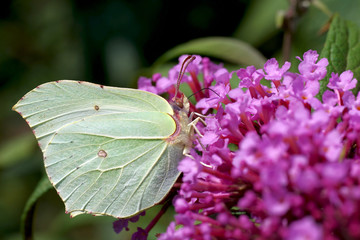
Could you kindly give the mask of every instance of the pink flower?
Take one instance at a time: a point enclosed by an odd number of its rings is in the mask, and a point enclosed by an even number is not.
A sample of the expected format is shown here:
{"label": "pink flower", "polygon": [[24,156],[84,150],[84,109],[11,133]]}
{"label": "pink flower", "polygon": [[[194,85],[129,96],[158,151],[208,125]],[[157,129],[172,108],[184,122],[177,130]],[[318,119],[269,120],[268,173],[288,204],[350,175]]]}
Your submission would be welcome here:
{"label": "pink flower", "polygon": [[349,70],[342,73],[341,73],[340,77],[336,74],[332,73],[331,76],[330,80],[329,78],[329,83],[327,86],[332,89],[340,89],[343,91],[347,91],[352,89],[356,87],[357,81],[354,77],[353,79],[353,73]]}
{"label": "pink flower", "polygon": [[319,240],[323,239],[323,234],[320,226],[310,217],[305,217],[305,218],[295,221],[294,222],[290,224],[288,232],[286,239],[293,240],[301,240],[306,239]]}
{"label": "pink flower", "polygon": [[327,65],[329,64],[327,59],[325,58],[324,58],[317,62],[319,56],[316,51],[310,50],[306,52],[305,52],[303,56],[303,60],[299,57],[297,57],[301,62],[298,67],[300,74],[306,79],[312,81],[318,81],[324,78],[327,72],[326,69]]}
{"label": "pink flower", "polygon": [[291,65],[291,63],[289,62],[285,62],[285,64],[280,68],[279,69],[279,65],[275,58],[272,58],[265,63],[264,68],[264,69],[267,74],[265,75],[265,79],[270,80],[281,80],[284,74],[285,73],[290,69]]}
{"label": "pink flower", "polygon": [[[191,110],[208,115],[204,118],[205,124],[199,122],[197,126],[202,135],[195,133],[194,150],[180,162],[178,169],[183,173],[174,203],[176,214],[175,219],[159,239],[281,239],[342,239],[347,237],[360,238],[360,232],[356,228],[360,222],[360,93],[356,98],[350,90],[354,88],[357,81],[350,70],[339,75],[333,73],[328,86],[331,90],[325,91],[320,101],[316,96],[319,92],[320,86],[319,81],[325,77],[328,60],[324,58],[319,60],[317,52],[310,50],[305,52],[298,67],[299,73],[289,72],[290,63],[286,62],[281,68],[275,59],[268,60],[262,70],[249,66],[230,73],[220,65],[213,64],[208,58],[199,58],[189,65],[183,80],[195,94],[195,103],[191,105]],[[174,87],[184,55],[179,64],[170,70],[168,76],[154,75],[151,79],[139,78],[139,85],[142,89],[158,93],[167,93],[171,97],[174,93]],[[240,80],[239,85],[233,88],[229,85],[229,79],[234,72]],[[262,79],[271,80],[272,87],[266,87],[260,83]],[[128,223],[122,221],[119,228],[126,228]]]}

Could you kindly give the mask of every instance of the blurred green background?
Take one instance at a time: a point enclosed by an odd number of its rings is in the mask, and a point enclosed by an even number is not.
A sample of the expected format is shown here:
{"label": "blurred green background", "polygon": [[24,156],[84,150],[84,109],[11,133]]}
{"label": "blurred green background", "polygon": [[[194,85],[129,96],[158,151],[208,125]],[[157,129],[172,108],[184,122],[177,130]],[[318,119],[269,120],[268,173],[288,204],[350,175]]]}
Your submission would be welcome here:
{"label": "blurred green background", "polygon": [[[38,85],[52,80],[69,79],[81,80],[121,87],[136,87],[137,78],[143,74],[149,76],[166,64],[161,60],[156,69],[152,68],[152,64],[167,51],[181,44],[197,38],[213,36],[223,36],[242,41],[249,44],[260,51],[266,58],[275,57],[281,58],[283,31],[276,27],[276,20],[282,11],[286,11],[289,5],[288,0],[232,0],[226,1],[204,0],[195,1],[137,0],[74,1],[68,0],[3,0],[0,4],[0,169],[0,239],[21,239],[20,226],[20,218],[26,202],[44,172],[41,153],[31,132],[24,120],[16,113],[11,111],[11,107],[26,93]],[[65,213],[63,203],[52,189],[40,199],[37,206],[34,223],[35,239],[129,239],[129,232],[122,235],[115,234],[112,229],[113,218],[107,217],[80,216],[72,219]],[[321,5],[312,5],[304,15],[297,21],[292,44],[291,59],[309,49],[321,50],[325,37],[320,31],[327,23],[331,13],[338,12],[343,18],[353,21],[360,27],[360,1],[347,0],[343,1],[331,0],[323,0],[323,4],[327,7],[321,10]],[[171,209],[151,233],[149,239],[155,239],[155,234],[165,231],[167,225],[172,219]],[[148,212],[138,225],[145,227],[159,208]],[[216,56],[215,60],[228,64],[228,52]],[[213,57],[212,48],[203,53]],[[177,55],[165,58],[176,62]]]}

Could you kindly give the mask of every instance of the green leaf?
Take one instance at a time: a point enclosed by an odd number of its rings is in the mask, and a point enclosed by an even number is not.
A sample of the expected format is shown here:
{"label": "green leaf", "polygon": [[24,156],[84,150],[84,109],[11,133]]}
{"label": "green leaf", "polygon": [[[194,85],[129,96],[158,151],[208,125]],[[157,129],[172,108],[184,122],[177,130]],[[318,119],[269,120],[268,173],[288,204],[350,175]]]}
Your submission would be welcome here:
{"label": "green leaf", "polygon": [[16,138],[12,139],[0,146],[0,168],[4,168],[14,164],[23,159],[27,156],[33,153],[36,148],[36,142],[34,136],[31,134],[25,134]]}
{"label": "green leaf", "polygon": [[153,65],[156,66],[163,64],[170,60],[180,56],[184,54],[196,54],[203,55],[216,58],[232,63],[239,65],[253,65],[258,68],[262,68],[266,60],[264,56],[257,50],[247,43],[233,38],[221,37],[207,37],[193,40],[183,44],[179,45],[163,54]]}
{"label": "green leaf", "polygon": [[40,197],[44,195],[48,190],[52,188],[52,186],[49,181],[47,177],[48,176],[44,176],[39,182],[32,194],[27,201],[21,217],[21,229],[24,239],[28,240],[33,239],[33,220],[35,208],[36,204]]}
{"label": "green leaf", "polygon": [[[326,40],[325,45],[321,53],[320,58],[327,58],[329,61],[329,65],[327,68],[327,74],[324,80],[320,82],[321,86],[319,95],[322,96],[323,92],[327,89],[327,85],[332,72],[341,74],[344,70],[351,70],[354,74],[354,78],[360,80],[360,31],[358,27],[354,23],[341,19],[339,15],[335,15],[332,21]],[[359,83],[354,90],[356,94],[359,90]]]}
{"label": "green leaf", "polygon": [[235,32],[233,36],[244,41],[252,45],[257,47],[278,33],[280,29],[276,27],[277,14],[281,11],[286,11],[289,5],[289,1],[283,0],[272,0],[270,1],[258,0],[251,1],[239,26]]}

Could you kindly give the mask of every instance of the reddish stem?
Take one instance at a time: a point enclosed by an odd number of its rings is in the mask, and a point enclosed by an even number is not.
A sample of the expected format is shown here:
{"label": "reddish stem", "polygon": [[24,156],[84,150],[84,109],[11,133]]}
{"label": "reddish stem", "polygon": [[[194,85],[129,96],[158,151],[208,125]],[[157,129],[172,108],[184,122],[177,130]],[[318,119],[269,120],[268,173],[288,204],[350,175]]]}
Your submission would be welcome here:
{"label": "reddish stem", "polygon": [[197,184],[194,185],[192,189],[194,190],[203,191],[227,191],[229,188],[229,186],[225,184],[217,183],[213,183],[200,180],[198,180]]}
{"label": "reddish stem", "polygon": [[233,181],[232,177],[228,175],[218,171],[210,168],[208,167],[204,167],[202,171],[217,177],[221,179],[232,181]]}
{"label": "reddish stem", "polygon": [[245,125],[249,131],[256,131],[256,130],[252,122],[245,113],[241,113],[240,116],[240,117],[242,121]]}
{"label": "reddish stem", "polygon": [[163,215],[167,210],[171,204],[171,201],[167,201],[162,207],[158,213],[149,224],[146,228],[145,230],[148,234],[151,230]]}

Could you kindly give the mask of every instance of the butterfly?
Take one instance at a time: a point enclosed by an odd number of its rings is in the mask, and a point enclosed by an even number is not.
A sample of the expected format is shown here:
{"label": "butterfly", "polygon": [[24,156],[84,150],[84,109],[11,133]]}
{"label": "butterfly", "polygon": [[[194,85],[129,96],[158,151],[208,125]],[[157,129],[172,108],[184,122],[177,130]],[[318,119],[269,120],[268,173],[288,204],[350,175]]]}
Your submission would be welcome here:
{"label": "butterfly", "polygon": [[188,154],[194,139],[194,127],[197,121],[191,121],[192,116],[189,117],[189,103],[187,99],[182,93],[178,93],[180,82],[187,66],[196,57],[188,56],[183,63],[180,72],[174,98],[169,102],[160,96],[149,92],[135,89],[110,87],[81,81],[64,80],[46,83],[37,87],[28,93],[13,107],[27,122],[36,137],[43,154],[45,169],[49,179],[63,201],[67,212],[74,216],[85,213],[96,215],[107,215],[119,218],[126,218],[132,216],[161,202],[166,196],[180,175],[177,165],[184,156]]}

